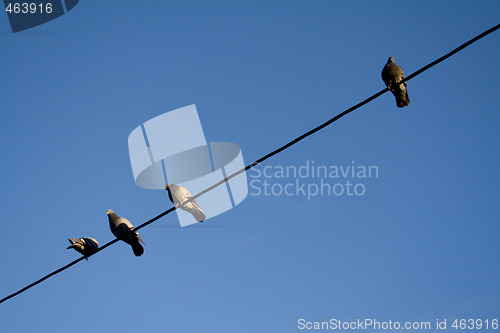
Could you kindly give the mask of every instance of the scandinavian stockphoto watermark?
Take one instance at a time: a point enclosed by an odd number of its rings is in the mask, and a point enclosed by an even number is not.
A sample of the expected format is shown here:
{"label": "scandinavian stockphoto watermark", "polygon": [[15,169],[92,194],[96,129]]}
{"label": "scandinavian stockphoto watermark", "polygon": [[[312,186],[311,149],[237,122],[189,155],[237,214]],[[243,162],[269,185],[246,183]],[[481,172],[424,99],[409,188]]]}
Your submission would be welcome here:
{"label": "scandinavian stockphoto watermark", "polygon": [[342,196],[355,197],[359,197],[367,194],[367,185],[369,180],[379,178],[379,167],[376,165],[366,165],[357,163],[353,160],[348,164],[340,164],[324,165],[318,164],[313,160],[308,160],[300,165],[274,165],[276,166],[269,165],[262,168],[253,168],[247,173],[250,179],[249,186],[249,194],[252,196],[258,196],[262,195],[267,196],[303,196],[310,200],[314,197],[319,196],[331,196],[338,197]]}
{"label": "scandinavian stockphoto watermark", "polygon": [[[163,190],[167,183],[184,186],[194,195],[225,179],[239,170],[243,169],[245,165],[240,147],[234,143],[228,142],[208,142],[206,138],[195,104],[169,111],[146,121],[131,132],[128,139],[129,154],[134,180],[139,187],[152,190]],[[231,209],[243,201],[248,193],[246,173],[241,173],[228,180],[222,185],[215,188],[196,199],[198,204],[202,208],[207,219],[221,214]],[[181,209],[176,210],[181,227],[199,223],[192,215]],[[167,192],[163,191],[164,197],[167,201]]]}

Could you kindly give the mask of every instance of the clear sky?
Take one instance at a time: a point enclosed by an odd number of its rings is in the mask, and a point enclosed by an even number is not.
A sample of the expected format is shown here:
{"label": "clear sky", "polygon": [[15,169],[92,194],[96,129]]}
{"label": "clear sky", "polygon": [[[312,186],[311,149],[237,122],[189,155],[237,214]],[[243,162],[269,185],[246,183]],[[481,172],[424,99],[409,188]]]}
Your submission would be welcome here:
{"label": "clear sky", "polygon": [[[325,167],[376,166],[378,177],[276,178],[250,171],[247,178],[258,188],[266,179],[275,189],[297,183],[362,184],[364,195],[275,195],[265,195],[250,187],[248,196],[238,207],[198,225],[181,228],[174,213],[139,231],[146,244],[144,255],[138,259],[122,241],[0,305],[0,332],[23,332],[301,332],[297,320],[319,321],[373,318],[382,321],[431,321],[460,318],[500,318],[500,213],[500,114],[498,104],[500,68],[500,32],[496,32],[407,83],[411,105],[403,109],[396,108],[394,97],[388,93],[256,168],[269,172],[312,164]],[[165,192],[139,188],[134,182],[127,147],[128,134],[141,123],[168,111],[195,103],[208,141],[232,141],[240,146],[247,164],[385,87],[379,74],[389,56],[394,56],[407,75],[499,22],[500,1],[91,1],[82,0],[72,11],[46,24],[13,35],[5,12],[0,14],[0,141],[1,171],[0,298],[7,295],[79,257],[78,252],[66,250],[68,237],[95,237],[102,245],[113,239],[105,211],[111,208],[137,226],[172,206]]]}

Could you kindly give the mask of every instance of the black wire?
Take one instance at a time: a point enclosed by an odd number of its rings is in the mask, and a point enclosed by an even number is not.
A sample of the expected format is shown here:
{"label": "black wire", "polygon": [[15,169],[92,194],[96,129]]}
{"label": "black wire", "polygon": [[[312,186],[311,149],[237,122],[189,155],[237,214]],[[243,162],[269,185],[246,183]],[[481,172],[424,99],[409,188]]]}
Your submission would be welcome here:
{"label": "black wire", "polygon": [[[300,141],[326,127],[344,116],[375,99],[390,90],[386,88],[346,110],[309,131],[284,145],[271,152],[243,168],[206,189],[195,195],[190,199],[185,201],[185,203],[190,202],[217,187],[223,184],[229,180],[259,164],[271,157],[294,145]],[[430,68],[450,57],[468,46],[500,28],[500,23],[466,42],[448,53],[418,70],[410,75],[400,82],[401,83],[408,81]],[[36,281],[14,293],[0,300],[1,303],[20,294],[28,289],[61,272],[86,258],[83,256]],[[136,231],[152,223],[177,209],[173,207],[140,225],[133,230]],[[118,239],[114,239],[101,247],[93,254],[95,254],[118,241]]]}
{"label": "black wire", "polygon": [[461,45],[448,53],[427,65],[418,70],[410,75],[401,82],[405,82],[420,74],[430,68],[450,57],[475,42],[489,34],[499,29],[500,27],[500,23],[466,42]]}

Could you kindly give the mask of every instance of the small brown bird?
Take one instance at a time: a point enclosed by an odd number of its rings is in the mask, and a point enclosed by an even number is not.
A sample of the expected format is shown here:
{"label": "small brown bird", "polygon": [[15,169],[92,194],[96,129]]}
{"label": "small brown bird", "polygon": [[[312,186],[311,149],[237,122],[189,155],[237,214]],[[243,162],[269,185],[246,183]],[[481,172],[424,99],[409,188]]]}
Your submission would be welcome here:
{"label": "small brown bird", "polygon": [[137,231],[133,231],[133,225],[126,218],[120,217],[112,210],[107,210],[110,228],[113,234],[119,239],[125,242],[131,246],[135,255],[140,256],[144,253],[144,249],[139,242],[139,241],[145,244],[139,235]]}
{"label": "small brown bird", "polygon": [[186,203],[184,202],[188,200],[193,197],[187,188],[183,186],[178,186],[174,184],[166,184],[164,189],[168,191],[170,201],[174,204],[176,208],[180,208],[192,214],[195,219],[200,223],[204,221],[206,217],[203,211],[195,200]]}
{"label": "small brown bird", "polygon": [[86,257],[88,257],[93,254],[98,250],[99,246],[97,240],[87,237],[83,237],[85,238],[73,239],[69,238],[68,241],[72,244],[66,249],[74,249]]}
{"label": "small brown bird", "polygon": [[408,106],[410,102],[408,95],[406,82],[399,84],[398,83],[404,79],[404,75],[403,71],[401,67],[395,64],[393,57],[389,57],[388,60],[381,73],[383,81],[396,98],[396,103],[398,107]]}

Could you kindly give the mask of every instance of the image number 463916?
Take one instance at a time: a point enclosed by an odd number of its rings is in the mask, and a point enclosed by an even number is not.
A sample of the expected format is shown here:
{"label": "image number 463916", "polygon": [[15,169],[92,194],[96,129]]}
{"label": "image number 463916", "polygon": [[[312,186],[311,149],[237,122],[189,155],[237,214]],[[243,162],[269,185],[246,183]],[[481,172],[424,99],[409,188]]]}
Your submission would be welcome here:
{"label": "image number 463916", "polygon": [[14,13],[15,14],[31,14],[38,13],[42,14],[44,13],[51,14],[53,10],[52,7],[52,3],[49,2],[45,4],[41,3],[31,2],[32,3],[25,2],[21,3],[15,2],[9,2],[6,7],[6,12],[10,14]]}
{"label": "image number 463916", "polygon": [[63,15],[75,7],[79,0],[54,0],[20,1],[4,0],[5,9],[13,32],[17,32],[32,28],[39,25],[46,23],[58,17]]}

